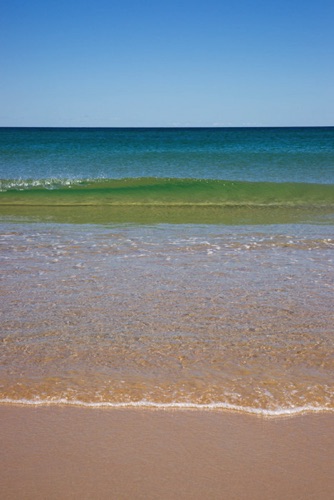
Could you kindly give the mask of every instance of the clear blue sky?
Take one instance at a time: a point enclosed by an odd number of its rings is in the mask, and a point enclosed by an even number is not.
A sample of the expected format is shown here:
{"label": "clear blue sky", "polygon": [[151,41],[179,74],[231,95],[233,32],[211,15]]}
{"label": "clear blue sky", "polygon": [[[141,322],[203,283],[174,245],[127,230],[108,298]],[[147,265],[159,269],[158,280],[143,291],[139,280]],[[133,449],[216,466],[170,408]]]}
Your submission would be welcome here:
{"label": "clear blue sky", "polygon": [[0,126],[207,126],[334,125],[334,0],[238,0],[208,0],[199,2],[195,0],[3,0],[0,9]]}

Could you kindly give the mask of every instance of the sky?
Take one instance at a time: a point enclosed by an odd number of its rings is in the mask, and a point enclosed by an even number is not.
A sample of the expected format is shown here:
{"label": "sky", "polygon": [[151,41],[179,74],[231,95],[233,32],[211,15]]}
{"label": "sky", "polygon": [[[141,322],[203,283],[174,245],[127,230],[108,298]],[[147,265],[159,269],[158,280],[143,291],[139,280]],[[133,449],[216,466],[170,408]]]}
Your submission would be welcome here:
{"label": "sky", "polygon": [[144,126],[309,126],[334,125],[334,0],[219,0],[135,0],[3,0],[0,5],[0,126],[104,126],[109,127]]}

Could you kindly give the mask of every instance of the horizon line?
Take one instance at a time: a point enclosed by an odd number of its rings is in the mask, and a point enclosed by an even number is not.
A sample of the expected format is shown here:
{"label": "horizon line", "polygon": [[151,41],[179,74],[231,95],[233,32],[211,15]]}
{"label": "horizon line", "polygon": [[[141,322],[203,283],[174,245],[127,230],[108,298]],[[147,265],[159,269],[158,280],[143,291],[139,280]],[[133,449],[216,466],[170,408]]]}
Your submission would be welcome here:
{"label": "horizon line", "polygon": [[86,125],[0,125],[0,129],[248,129],[253,128],[264,129],[273,129],[311,128],[333,128],[334,124],[332,125],[169,125],[139,125],[135,126],[127,125],[120,126],[94,125],[90,126]]}

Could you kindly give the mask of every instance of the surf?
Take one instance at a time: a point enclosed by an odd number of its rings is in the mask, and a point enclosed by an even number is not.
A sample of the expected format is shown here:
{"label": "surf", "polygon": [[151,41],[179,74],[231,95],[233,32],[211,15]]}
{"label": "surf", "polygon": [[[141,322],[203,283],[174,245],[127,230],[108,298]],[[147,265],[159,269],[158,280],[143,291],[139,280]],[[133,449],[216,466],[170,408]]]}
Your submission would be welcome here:
{"label": "surf", "polygon": [[241,207],[245,206],[262,207],[334,207],[334,185],[330,184],[297,183],[289,182],[278,183],[201,179],[154,178],[141,178],[107,179],[42,179],[38,180],[4,179],[0,181],[0,205],[25,206],[149,206],[204,206]]}

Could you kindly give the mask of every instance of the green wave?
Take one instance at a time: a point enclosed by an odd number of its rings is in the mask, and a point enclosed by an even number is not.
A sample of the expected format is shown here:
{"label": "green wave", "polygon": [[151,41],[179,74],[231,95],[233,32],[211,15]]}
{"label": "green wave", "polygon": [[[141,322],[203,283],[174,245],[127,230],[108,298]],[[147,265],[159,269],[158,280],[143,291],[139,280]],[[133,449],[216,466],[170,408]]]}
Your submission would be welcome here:
{"label": "green wave", "polygon": [[132,223],[163,223],[248,224],[305,223],[334,224],[334,186],[326,184],[250,182],[193,179],[142,178],[117,180],[107,179],[85,179],[4,180],[0,181],[0,218],[4,220],[87,224]]}
{"label": "green wave", "polygon": [[334,185],[323,184],[254,182],[216,180],[202,179],[152,178],[128,178],[130,179],[58,180],[47,179],[35,181],[31,180],[1,180],[0,185],[0,205],[31,206],[149,206],[153,205],[162,206],[250,206],[259,207],[263,206],[284,207],[334,207]]}

